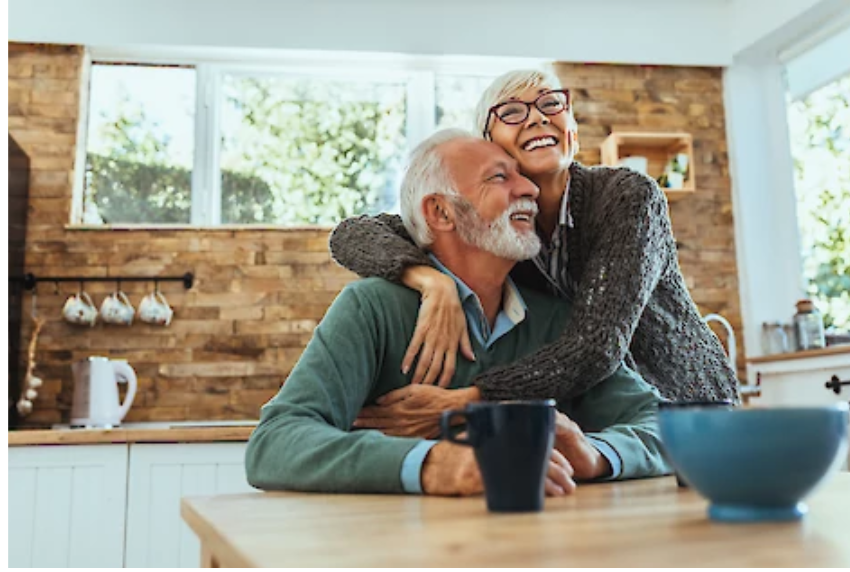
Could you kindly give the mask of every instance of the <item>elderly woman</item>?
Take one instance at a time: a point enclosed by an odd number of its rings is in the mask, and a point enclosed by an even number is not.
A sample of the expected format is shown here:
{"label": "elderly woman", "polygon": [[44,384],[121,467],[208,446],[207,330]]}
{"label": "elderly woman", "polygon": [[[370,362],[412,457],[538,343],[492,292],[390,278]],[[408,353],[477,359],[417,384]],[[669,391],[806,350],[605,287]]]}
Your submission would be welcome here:
{"label": "elderly woman", "polygon": [[[702,320],[681,275],[665,196],[652,178],[626,168],[586,167],[573,161],[579,143],[570,94],[552,74],[534,70],[510,72],[496,79],[482,96],[476,110],[476,132],[498,144],[517,160],[522,173],[539,187],[537,230],[544,247],[534,259],[519,263],[512,273],[513,280],[573,300],[572,319],[558,341],[510,365],[488,371],[474,381],[482,399],[556,398],[565,400],[580,394],[614,372],[623,359],[642,374],[666,398],[676,400],[738,400],[737,379],[717,338]],[[363,276],[381,276],[419,290],[423,300],[417,328],[401,369],[406,375],[418,355],[412,382],[449,384],[459,350],[468,359],[475,359],[453,280],[433,269],[430,259],[412,243],[396,215],[347,219],[335,229],[330,240],[332,253],[337,262]]]}

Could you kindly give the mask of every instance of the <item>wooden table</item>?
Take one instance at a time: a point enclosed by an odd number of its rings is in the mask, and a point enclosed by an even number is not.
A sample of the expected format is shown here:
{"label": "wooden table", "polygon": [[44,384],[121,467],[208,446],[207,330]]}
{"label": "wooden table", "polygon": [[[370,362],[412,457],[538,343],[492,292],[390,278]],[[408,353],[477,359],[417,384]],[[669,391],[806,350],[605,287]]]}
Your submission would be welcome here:
{"label": "wooden table", "polygon": [[182,499],[181,515],[201,540],[203,565],[229,567],[494,567],[759,566],[850,567],[850,473],[836,474],[807,501],[811,512],[800,522],[760,524],[719,524],[706,519],[706,502],[691,490],[679,490],[672,477],[615,483],[581,485],[573,496],[548,500],[544,512],[528,514],[488,514],[482,497],[445,498],[404,495],[329,495],[286,493],[263,493]]}

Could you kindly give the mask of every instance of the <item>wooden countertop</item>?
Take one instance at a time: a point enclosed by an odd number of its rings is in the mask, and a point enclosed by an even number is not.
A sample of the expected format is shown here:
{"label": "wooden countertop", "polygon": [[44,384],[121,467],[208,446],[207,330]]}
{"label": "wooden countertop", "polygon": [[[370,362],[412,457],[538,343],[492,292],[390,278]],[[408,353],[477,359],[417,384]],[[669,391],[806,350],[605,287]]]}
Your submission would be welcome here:
{"label": "wooden countertop", "polygon": [[752,364],[810,358],[835,355],[846,353],[850,354],[850,344],[842,344],[819,349],[784,353],[748,358],[746,362]]}
{"label": "wooden countertop", "polygon": [[200,538],[203,565],[227,567],[536,567],[845,567],[850,566],[850,473],[838,473],[807,501],[811,510],[802,521],[786,523],[724,524],[707,520],[706,502],[691,489],[679,489],[672,477],[611,483],[581,485],[573,496],[547,499],[544,512],[527,514],[488,514],[483,497],[447,498],[412,495],[332,495],[293,493],[264,493],[182,498],[180,515]]}
{"label": "wooden countertop", "polygon": [[126,428],[104,429],[53,429],[35,430],[21,429],[8,431],[8,446],[49,445],[113,444],[122,443],[155,443],[247,441],[254,428],[253,426],[219,426],[194,427]]}

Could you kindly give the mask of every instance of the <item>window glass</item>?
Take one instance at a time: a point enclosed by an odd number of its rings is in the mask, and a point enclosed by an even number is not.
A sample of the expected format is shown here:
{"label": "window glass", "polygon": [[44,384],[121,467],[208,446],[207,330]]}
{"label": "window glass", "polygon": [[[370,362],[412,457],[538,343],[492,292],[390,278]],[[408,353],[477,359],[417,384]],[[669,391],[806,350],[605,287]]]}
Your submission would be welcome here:
{"label": "window glass", "polygon": [[101,64],[93,64],[91,73],[82,222],[98,224],[133,223],[188,223],[190,218],[195,119],[195,70],[191,68]]}
{"label": "window glass", "polygon": [[221,133],[221,161],[222,223],[334,224],[349,216],[384,211],[396,202],[400,172],[406,153],[406,83],[399,81],[346,81],[308,77],[233,74],[224,76]]}
{"label": "window glass", "polygon": [[436,129],[453,127],[474,131],[474,110],[481,95],[492,81],[493,77],[482,77],[451,75],[441,75],[436,77],[435,86],[435,99],[436,103],[435,116]]}
{"label": "window glass", "polygon": [[824,315],[826,326],[839,330],[850,330],[850,76],[846,76],[789,105],[789,126],[795,169],[795,185],[798,207],[798,220],[808,292]]}

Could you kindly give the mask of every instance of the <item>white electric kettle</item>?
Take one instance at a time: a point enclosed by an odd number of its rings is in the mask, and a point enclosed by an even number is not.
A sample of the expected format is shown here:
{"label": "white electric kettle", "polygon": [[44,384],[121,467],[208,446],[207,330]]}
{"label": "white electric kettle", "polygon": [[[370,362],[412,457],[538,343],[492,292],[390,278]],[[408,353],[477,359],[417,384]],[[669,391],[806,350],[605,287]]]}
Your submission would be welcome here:
{"label": "white electric kettle", "polygon": [[[93,356],[72,364],[72,369],[75,382],[70,424],[73,427],[88,427],[111,428],[119,425],[131,406],[136,393],[137,383],[135,372],[124,360],[111,360],[105,357]],[[128,389],[123,403],[119,403],[118,382],[128,382]]]}

